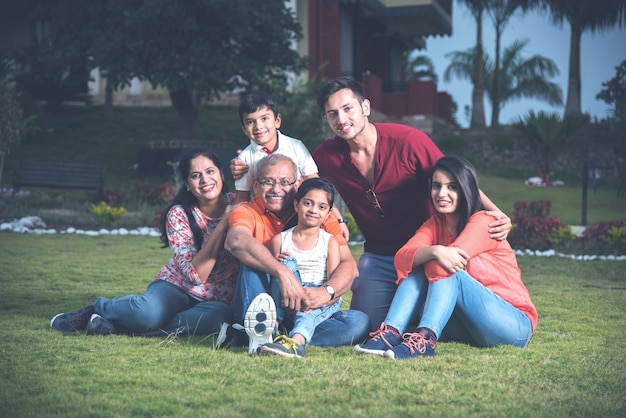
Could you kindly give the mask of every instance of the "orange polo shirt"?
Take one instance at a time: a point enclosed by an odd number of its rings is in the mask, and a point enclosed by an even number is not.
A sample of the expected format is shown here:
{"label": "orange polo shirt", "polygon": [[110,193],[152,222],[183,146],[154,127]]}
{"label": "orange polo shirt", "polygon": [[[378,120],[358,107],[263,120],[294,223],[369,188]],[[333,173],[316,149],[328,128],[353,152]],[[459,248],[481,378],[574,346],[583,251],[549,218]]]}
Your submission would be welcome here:
{"label": "orange polo shirt", "polygon": [[[234,209],[229,218],[229,227],[232,228],[242,226],[249,230],[253,236],[269,249],[271,239],[276,235],[285,229],[285,223],[280,220],[274,213],[266,209],[259,197],[255,197],[248,202],[241,205]],[[322,223],[321,228],[335,237],[340,245],[348,245],[342,235],[340,226],[335,217],[331,215]],[[288,222],[296,216],[295,211],[289,219]]]}
{"label": "orange polo shirt", "polygon": [[[496,241],[488,236],[488,225],[495,219],[484,211],[480,211],[473,214],[459,236],[454,241],[447,231],[443,215],[435,214],[422,225],[415,234],[396,254],[394,258],[394,263],[398,276],[398,285],[413,269],[413,259],[418,249],[425,246],[440,245],[460,248],[466,251],[470,256],[465,269],[469,275],[528,316],[532,324],[533,332],[536,327],[538,317],[536,309],[532,302],[528,291],[521,279],[521,272],[517,264],[515,254],[507,241]],[[446,278],[451,275],[434,259],[424,264],[424,271],[429,283]]]}

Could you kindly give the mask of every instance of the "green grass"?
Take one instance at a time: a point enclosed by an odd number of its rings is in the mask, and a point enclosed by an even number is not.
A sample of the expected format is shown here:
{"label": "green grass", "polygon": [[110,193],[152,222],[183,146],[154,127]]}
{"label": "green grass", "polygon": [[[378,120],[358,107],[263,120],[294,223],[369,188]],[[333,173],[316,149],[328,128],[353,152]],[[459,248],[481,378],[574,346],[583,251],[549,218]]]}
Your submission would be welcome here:
{"label": "green grass", "polygon": [[15,417],[50,416],[76,417],[159,416],[191,417],[202,416],[460,416],[555,417],[578,416],[619,417],[626,415],[626,293],[625,262],[603,261],[580,262],[557,258],[519,257],[519,263],[540,317],[536,333],[527,349],[508,347],[479,349],[453,343],[440,343],[434,358],[411,361],[395,361],[352,353],[350,347],[332,348],[309,347],[305,360],[249,356],[245,349],[229,351],[211,349],[211,338],[147,338],[120,336],[98,337],[51,331],[48,320],[56,313],[80,308],[97,296],[119,296],[130,293],[142,293],[169,256],[169,250],[161,249],[156,238],[108,236],[47,235],[43,236],[0,233],[0,339],[0,416]]}
{"label": "green grass", "polygon": [[[528,186],[524,184],[524,179],[511,179],[486,175],[480,177],[481,188],[499,208],[510,216],[513,214],[514,204],[519,201],[530,201],[551,200],[553,205],[550,215],[558,217],[567,225],[581,225],[582,215],[582,187],[580,182],[568,184],[564,186],[546,187],[540,187]],[[615,187],[601,184],[595,192],[589,186],[587,204],[587,224],[590,225],[595,222],[618,220],[626,217],[626,198],[617,197]]]}

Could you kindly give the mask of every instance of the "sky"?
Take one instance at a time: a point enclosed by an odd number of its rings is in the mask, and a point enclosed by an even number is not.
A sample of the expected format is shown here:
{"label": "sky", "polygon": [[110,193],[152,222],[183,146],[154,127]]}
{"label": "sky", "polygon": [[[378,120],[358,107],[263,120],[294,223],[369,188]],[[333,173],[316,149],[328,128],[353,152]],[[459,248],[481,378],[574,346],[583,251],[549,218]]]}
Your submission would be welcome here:
{"label": "sky", "polygon": [[[598,33],[584,32],[581,41],[581,95],[582,111],[602,119],[606,117],[610,106],[594,97],[603,88],[602,83],[612,79],[616,74],[615,67],[626,59],[626,28],[615,28],[609,31]],[[522,57],[529,58],[536,54],[554,60],[561,74],[551,80],[562,87],[564,104],[567,94],[570,28],[567,23],[561,26],[555,25],[551,22],[548,15],[532,12],[522,15],[519,11],[510,20],[503,33],[501,44],[502,51],[516,40],[528,39],[530,42],[522,53]],[[476,27],[474,20],[469,11],[454,1],[452,36],[427,38],[426,49],[419,52],[430,57],[439,77],[438,90],[448,92],[458,104],[457,119],[461,126],[466,127],[470,124],[464,112],[464,107],[471,104],[471,95],[472,87],[470,81],[456,78],[447,83],[443,79],[443,75],[450,61],[443,56],[449,52],[467,50],[475,45]],[[500,124],[513,123],[518,117],[526,115],[531,108],[536,112],[541,110],[563,114],[564,106],[553,107],[543,102],[529,99],[509,102],[500,111]],[[485,50],[492,58],[495,54],[495,38],[492,21],[485,15],[483,22],[483,45]],[[485,98],[486,125],[491,125],[491,107]]]}

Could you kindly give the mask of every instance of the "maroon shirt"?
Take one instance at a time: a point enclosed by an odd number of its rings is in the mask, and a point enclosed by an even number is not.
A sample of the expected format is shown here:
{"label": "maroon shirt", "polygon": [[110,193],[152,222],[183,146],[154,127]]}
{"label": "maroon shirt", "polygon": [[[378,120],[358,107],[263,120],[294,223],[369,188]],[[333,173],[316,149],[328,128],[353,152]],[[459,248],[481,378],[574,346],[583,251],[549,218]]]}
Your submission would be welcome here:
{"label": "maroon shirt", "polygon": [[[320,176],[331,180],[350,210],[365,238],[364,251],[380,255],[393,256],[401,246],[405,244],[433,211],[429,188],[429,176],[435,163],[443,154],[427,135],[420,131],[404,125],[381,123],[375,125],[378,136],[374,167],[373,183],[371,187],[351,160],[347,143],[339,137],[325,140],[314,152],[313,156],[318,166]],[[366,196],[366,191],[372,188],[384,212],[384,217],[380,217]]]}

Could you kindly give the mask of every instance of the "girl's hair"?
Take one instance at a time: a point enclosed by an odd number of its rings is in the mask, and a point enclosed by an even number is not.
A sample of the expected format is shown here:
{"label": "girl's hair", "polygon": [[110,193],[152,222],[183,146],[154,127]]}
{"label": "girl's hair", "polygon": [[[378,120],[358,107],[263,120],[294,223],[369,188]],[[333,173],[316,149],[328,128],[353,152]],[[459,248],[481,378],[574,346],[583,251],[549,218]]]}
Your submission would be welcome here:
{"label": "girl's hair", "polygon": [[350,76],[342,76],[344,77],[339,77],[330,81],[323,86],[320,91],[317,102],[323,114],[325,110],[325,105],[331,95],[332,95],[343,89],[350,89],[361,104],[365,99],[364,91],[360,83]]}
{"label": "girl's hair", "polygon": [[[195,247],[199,250],[203,244],[203,234],[193,214],[192,209],[199,203],[196,197],[188,190],[186,182],[187,182],[191,169],[190,165],[192,160],[200,156],[204,156],[212,161],[221,173],[222,179],[224,178],[220,160],[216,155],[207,148],[192,148],[184,150],[178,162],[178,169],[179,177],[182,182],[178,192],[171,203],[163,213],[160,220],[160,238],[164,248],[169,246],[169,242],[167,234],[167,219],[168,213],[173,206],[180,205],[184,210],[187,216],[189,224],[193,234]],[[227,186],[223,181],[222,195],[226,195],[227,191]]]}
{"label": "girl's hair", "polygon": [[437,170],[442,170],[448,172],[458,184],[459,188],[457,209],[456,210],[459,216],[459,220],[456,228],[457,236],[463,230],[472,214],[480,210],[485,209],[481,201],[478,178],[475,169],[471,163],[462,157],[452,156],[444,156],[437,161],[433,169],[433,173]]}
{"label": "girl's hair", "polygon": [[304,181],[299,187],[295,195],[294,200],[298,202],[311,190],[321,190],[327,193],[329,206],[329,210],[333,208],[336,194],[336,190],[332,183],[326,179],[322,178],[311,178]]}
{"label": "girl's hair", "polygon": [[254,113],[264,107],[266,107],[273,112],[275,119],[278,114],[278,109],[277,102],[271,94],[263,91],[257,91],[248,93],[241,97],[239,108],[239,115],[241,124],[243,125],[244,115]]}

